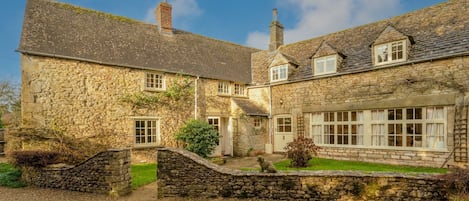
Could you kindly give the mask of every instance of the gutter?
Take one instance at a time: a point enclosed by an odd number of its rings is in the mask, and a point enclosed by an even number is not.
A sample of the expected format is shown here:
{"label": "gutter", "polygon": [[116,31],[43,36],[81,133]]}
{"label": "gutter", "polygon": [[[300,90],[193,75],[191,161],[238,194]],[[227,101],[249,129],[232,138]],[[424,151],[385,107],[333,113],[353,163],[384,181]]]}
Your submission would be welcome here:
{"label": "gutter", "polygon": [[298,80],[287,81],[269,84],[270,87],[270,85],[274,86],[288,84],[300,82],[313,80],[327,78],[345,75],[360,73],[377,70],[390,68],[399,67],[405,65],[421,63],[426,62],[431,62],[436,60],[440,60],[450,58],[456,57],[469,56],[469,51],[465,52],[457,53],[455,53],[428,59],[422,59],[410,61],[408,61],[396,64],[392,64],[375,67],[369,68],[371,69],[366,69],[351,71],[344,72],[332,74],[331,75],[315,76],[307,78],[298,79]]}

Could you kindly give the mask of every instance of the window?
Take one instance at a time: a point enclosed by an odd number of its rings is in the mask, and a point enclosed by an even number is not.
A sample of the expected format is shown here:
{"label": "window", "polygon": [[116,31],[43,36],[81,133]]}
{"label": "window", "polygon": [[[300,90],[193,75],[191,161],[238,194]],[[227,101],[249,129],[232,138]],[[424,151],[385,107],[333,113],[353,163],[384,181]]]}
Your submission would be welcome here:
{"label": "window", "polygon": [[274,67],[271,68],[271,82],[281,81],[289,79],[288,78],[288,64],[283,65]]}
{"label": "window", "polygon": [[258,129],[261,128],[262,123],[262,119],[259,117],[255,117],[253,121],[253,124],[254,128]]}
{"label": "window", "polygon": [[157,119],[152,119],[148,118],[150,119],[139,119],[135,120],[135,144],[138,145],[157,145],[159,142],[160,135],[159,124],[159,120]]}
{"label": "window", "polygon": [[426,134],[427,132],[426,143],[427,147],[432,148],[444,148],[445,146],[445,126],[444,122],[445,118],[445,112],[443,107],[427,107],[426,110],[426,121],[427,119],[426,128]]}
{"label": "window", "polygon": [[207,119],[209,125],[213,126],[214,130],[217,130],[215,131],[220,132],[220,118],[218,117],[208,117],[208,121]]}
{"label": "window", "polygon": [[326,74],[335,73],[336,71],[337,62],[336,55],[331,55],[333,56],[329,56],[317,58],[314,59],[314,75],[319,75]]}
{"label": "window", "polygon": [[155,73],[146,73],[145,85],[145,89],[150,90],[164,90],[165,88],[165,82],[164,75]]}
{"label": "window", "polygon": [[234,84],[234,94],[238,96],[245,96],[245,85],[243,84]]}
{"label": "window", "polygon": [[375,64],[378,65],[385,64],[402,61],[406,60],[405,47],[405,40],[401,41],[400,41],[378,45],[377,44],[374,48],[375,58]]}
{"label": "window", "polygon": [[311,129],[313,141],[318,144],[343,145],[363,145],[364,136],[363,115],[363,111],[347,111],[345,112],[324,112],[312,113],[311,121],[312,129]]}
{"label": "window", "polygon": [[359,145],[377,147],[384,147],[391,148],[395,147],[402,148],[409,148],[442,149],[446,148],[446,109],[442,106],[432,106],[429,107],[395,108],[358,111],[324,112],[316,112],[311,114],[311,124],[310,135],[317,144],[328,145]]}
{"label": "window", "polygon": [[230,95],[230,83],[226,81],[219,81],[218,84],[218,94],[225,95]]}
{"label": "window", "polygon": [[276,132],[283,133],[288,133],[292,132],[292,121],[290,117],[277,117],[276,120]]}

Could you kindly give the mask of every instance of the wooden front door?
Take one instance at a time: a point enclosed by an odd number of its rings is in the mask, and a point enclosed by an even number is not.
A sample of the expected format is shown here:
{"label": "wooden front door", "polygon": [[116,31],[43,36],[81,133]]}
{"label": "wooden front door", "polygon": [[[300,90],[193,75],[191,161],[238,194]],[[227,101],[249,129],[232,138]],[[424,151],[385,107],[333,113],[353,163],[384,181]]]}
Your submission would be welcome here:
{"label": "wooden front door", "polygon": [[274,152],[285,152],[284,148],[286,147],[287,143],[292,142],[293,140],[292,124],[292,120],[291,116],[278,116],[274,118],[274,127],[275,125],[274,133]]}

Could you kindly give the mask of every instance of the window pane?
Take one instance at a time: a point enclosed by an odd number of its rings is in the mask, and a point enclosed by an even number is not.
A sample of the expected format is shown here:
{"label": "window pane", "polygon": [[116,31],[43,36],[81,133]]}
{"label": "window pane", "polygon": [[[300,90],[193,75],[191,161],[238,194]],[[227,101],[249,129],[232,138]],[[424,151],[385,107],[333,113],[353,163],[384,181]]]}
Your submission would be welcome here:
{"label": "window pane", "polygon": [[318,60],[320,61],[316,61],[315,69],[315,73],[317,74],[324,73],[325,63],[323,60]]}
{"label": "window pane", "polygon": [[376,47],[376,52],[375,52],[377,56],[377,63],[387,62],[388,60],[388,49],[387,45],[381,45]]}

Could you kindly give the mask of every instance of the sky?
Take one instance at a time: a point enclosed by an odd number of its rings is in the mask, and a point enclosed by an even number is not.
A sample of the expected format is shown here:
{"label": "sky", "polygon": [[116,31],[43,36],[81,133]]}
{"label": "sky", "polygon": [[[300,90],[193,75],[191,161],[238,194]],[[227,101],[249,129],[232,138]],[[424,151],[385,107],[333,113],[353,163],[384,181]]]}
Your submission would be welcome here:
{"label": "sky", "polygon": [[[284,39],[286,44],[303,40],[399,15],[446,1],[444,0],[166,0],[173,6],[173,27],[182,30],[218,39],[261,49],[267,49],[269,38],[269,26],[272,19],[272,8],[278,8],[278,18],[285,28]],[[16,50],[19,44],[26,0],[7,0],[2,2],[0,10],[0,81],[9,81],[16,84],[20,84],[21,76],[19,54]],[[154,9],[161,0],[55,0],[62,2],[134,19],[155,24]]]}

